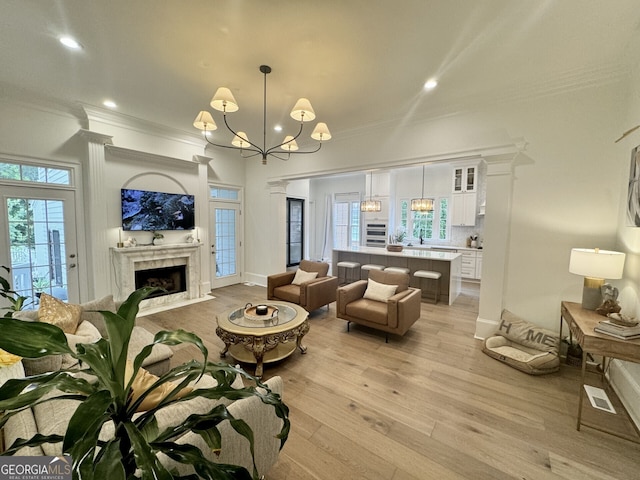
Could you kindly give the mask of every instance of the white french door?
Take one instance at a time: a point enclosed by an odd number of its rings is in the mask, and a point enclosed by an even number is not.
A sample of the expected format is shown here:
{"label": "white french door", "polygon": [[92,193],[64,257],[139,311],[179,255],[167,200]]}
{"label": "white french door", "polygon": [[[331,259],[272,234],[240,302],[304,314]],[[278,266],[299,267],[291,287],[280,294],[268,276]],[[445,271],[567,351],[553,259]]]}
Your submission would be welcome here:
{"label": "white french door", "polygon": [[0,222],[2,234],[0,240],[0,264],[10,267],[10,282],[13,289],[19,294],[28,298],[26,309],[38,309],[39,295],[43,292],[65,301],[79,303],[77,240],[75,217],[75,191],[24,186],[2,186],[2,207],[0,211]]}
{"label": "white french door", "polygon": [[211,201],[209,211],[209,235],[210,243],[209,247],[211,279],[211,287],[216,288],[241,283],[241,239],[240,218],[241,212],[239,203],[216,201]]}

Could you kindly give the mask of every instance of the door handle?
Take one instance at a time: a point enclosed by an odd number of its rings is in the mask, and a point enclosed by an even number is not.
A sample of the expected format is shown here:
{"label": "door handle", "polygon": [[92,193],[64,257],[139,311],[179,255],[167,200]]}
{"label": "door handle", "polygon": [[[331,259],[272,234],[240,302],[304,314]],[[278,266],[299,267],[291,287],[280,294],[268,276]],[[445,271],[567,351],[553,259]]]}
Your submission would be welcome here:
{"label": "door handle", "polygon": [[69,265],[70,270],[71,268],[75,268],[76,266],[76,264],[74,263],[70,264]]}

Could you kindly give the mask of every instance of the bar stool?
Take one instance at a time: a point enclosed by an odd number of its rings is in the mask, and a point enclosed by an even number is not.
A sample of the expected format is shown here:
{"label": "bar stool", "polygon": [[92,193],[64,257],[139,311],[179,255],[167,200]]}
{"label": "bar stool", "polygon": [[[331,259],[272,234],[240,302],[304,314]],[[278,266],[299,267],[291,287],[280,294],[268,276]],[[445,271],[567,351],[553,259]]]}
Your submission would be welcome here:
{"label": "bar stool", "polygon": [[[355,270],[360,268],[360,263],[356,262],[348,261],[341,261],[336,264],[338,270],[338,274],[339,284],[342,285],[356,281],[360,276],[359,272],[356,278],[355,274]],[[346,269],[344,271],[344,282],[340,281],[340,268]]]}
{"label": "bar stool", "polygon": [[385,273],[386,272],[403,273],[408,274],[410,273],[410,269],[409,268],[399,267],[388,267],[384,268]]}
{"label": "bar stool", "polygon": [[440,294],[440,279],[442,275],[440,272],[431,271],[423,270],[419,270],[414,273],[414,277],[419,278],[423,298],[428,298],[425,289],[422,288],[422,279],[430,279],[435,281],[436,287],[434,301],[431,303],[437,304],[439,300]]}
{"label": "bar stool", "polygon": [[366,280],[364,279],[368,279],[368,272],[371,270],[377,270],[381,271],[385,269],[385,265],[371,264],[366,264],[361,266],[361,279]]}

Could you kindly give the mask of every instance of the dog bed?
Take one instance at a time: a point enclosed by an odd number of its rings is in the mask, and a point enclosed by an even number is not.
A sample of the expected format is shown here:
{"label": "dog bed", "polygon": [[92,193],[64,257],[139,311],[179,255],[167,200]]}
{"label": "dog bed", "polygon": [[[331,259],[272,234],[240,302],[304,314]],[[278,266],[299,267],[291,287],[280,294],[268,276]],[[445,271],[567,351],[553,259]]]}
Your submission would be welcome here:
{"label": "dog bed", "polygon": [[520,318],[507,310],[504,310],[501,316],[501,322],[496,333],[484,341],[483,352],[492,357],[516,369],[532,375],[540,375],[554,372],[559,369],[559,358],[558,354],[559,338],[554,332],[537,326]]}

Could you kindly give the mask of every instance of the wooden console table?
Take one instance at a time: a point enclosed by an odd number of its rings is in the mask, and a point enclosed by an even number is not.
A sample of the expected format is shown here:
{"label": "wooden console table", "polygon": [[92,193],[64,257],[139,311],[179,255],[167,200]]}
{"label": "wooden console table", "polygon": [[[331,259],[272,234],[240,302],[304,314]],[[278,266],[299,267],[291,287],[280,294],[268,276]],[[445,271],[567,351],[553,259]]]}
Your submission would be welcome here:
{"label": "wooden console table", "polygon": [[[583,309],[580,303],[561,301],[560,340],[562,336],[563,318],[567,323],[573,336],[582,349],[581,381],[577,417],[577,431],[582,425],[639,443],[639,438],[629,437],[593,424],[582,421],[582,407],[585,394],[585,378],[588,354],[603,356],[602,371],[602,377],[606,382],[605,367],[607,362],[614,358],[640,364],[640,339],[632,340],[620,340],[614,337],[595,332],[594,328],[605,318],[594,311]],[[639,435],[636,425],[631,422]],[[629,415],[625,410],[625,415]]]}

